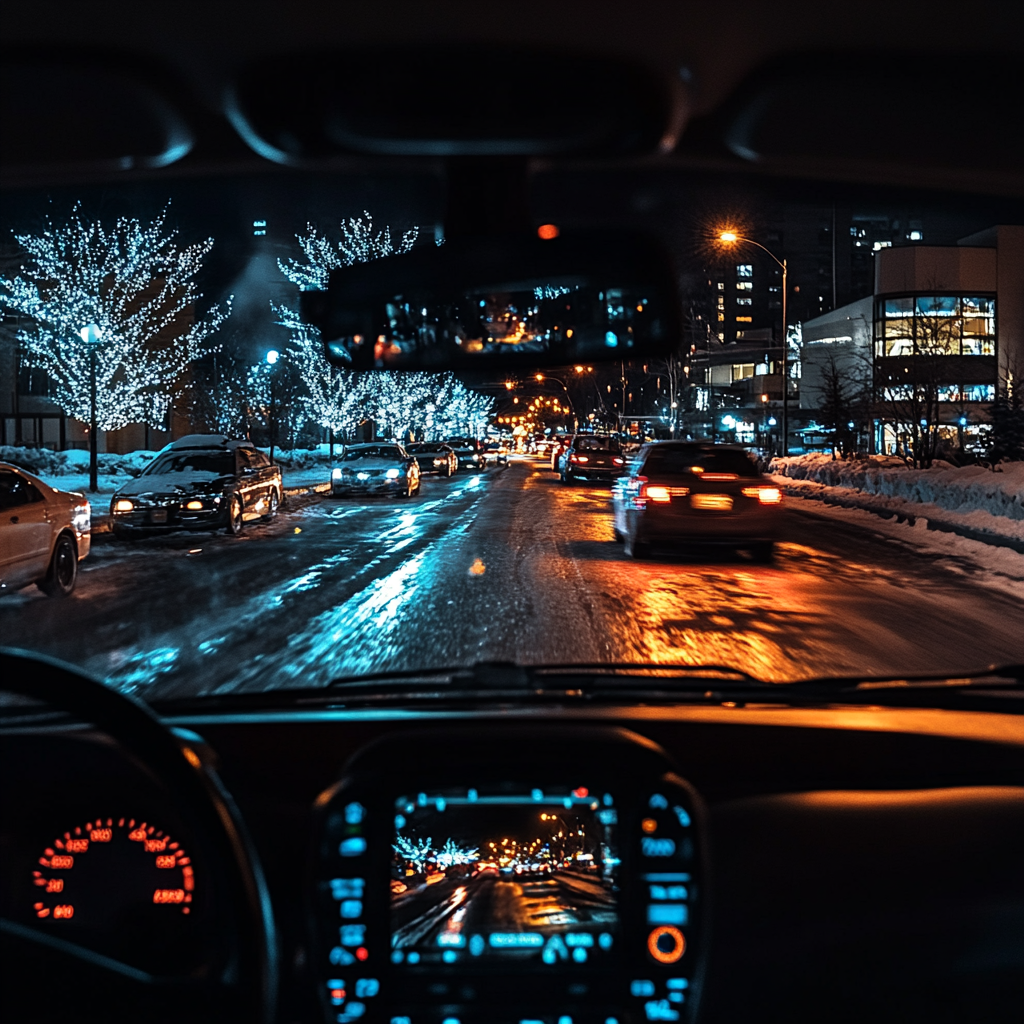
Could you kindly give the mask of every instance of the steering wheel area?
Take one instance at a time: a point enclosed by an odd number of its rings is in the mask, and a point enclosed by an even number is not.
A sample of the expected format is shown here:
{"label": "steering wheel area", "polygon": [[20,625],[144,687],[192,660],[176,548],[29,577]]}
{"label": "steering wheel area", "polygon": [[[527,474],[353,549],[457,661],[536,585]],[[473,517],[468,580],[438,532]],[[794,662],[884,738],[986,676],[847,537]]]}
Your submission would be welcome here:
{"label": "steering wheel area", "polygon": [[[46,704],[49,710],[67,713],[78,721],[89,724],[115,742],[129,759],[158,785],[189,829],[191,843],[203,859],[205,877],[215,888],[213,921],[219,953],[215,969],[185,976],[149,974],[46,931],[7,917],[0,918],[0,953],[6,966],[0,991],[5,1019],[90,1019],[199,1020],[270,1022],[274,1017],[277,989],[277,954],[274,921],[262,870],[235,805],[217,776],[189,743],[163,724],[147,706],[58,661],[15,649],[0,648],[0,690]],[[4,786],[18,786],[18,778],[7,776]]]}

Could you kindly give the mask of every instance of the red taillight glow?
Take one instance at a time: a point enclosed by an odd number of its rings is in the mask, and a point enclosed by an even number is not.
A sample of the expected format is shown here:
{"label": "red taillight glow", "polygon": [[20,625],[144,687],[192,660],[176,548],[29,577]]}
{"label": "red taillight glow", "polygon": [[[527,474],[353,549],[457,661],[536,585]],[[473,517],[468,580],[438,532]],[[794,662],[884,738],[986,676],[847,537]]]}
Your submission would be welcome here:
{"label": "red taillight glow", "polygon": [[745,487],[742,492],[746,496],[752,498],[757,498],[760,504],[780,504],[782,500],[782,493],[779,488],[773,487]]}
{"label": "red taillight glow", "polygon": [[731,473],[706,473],[701,474],[701,479],[705,481],[729,481],[738,479],[738,475]]}
{"label": "red taillight glow", "polygon": [[613,457],[612,460],[613,465],[619,466],[624,464],[624,460],[619,457]]}
{"label": "red taillight glow", "polygon": [[589,457],[581,455],[577,455],[573,454],[569,460],[575,463],[586,463],[589,461]]}
{"label": "red taillight glow", "polygon": [[645,484],[642,485],[640,492],[640,497],[658,503],[666,503],[671,501],[671,494],[669,488],[662,486]]}

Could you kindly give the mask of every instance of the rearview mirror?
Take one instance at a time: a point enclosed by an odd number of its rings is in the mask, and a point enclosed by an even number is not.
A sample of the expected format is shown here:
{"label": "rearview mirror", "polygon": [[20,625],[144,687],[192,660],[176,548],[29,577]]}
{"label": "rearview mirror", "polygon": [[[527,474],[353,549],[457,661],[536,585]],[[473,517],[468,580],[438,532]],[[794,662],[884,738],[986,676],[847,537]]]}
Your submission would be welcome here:
{"label": "rearview mirror", "polygon": [[558,365],[654,355],[674,349],[681,341],[681,321],[675,271],[664,248],[646,237],[628,231],[587,232],[546,239],[528,236],[468,236],[404,254],[332,271],[327,291],[302,294],[302,316],[320,331],[328,361],[351,369],[442,369]]}

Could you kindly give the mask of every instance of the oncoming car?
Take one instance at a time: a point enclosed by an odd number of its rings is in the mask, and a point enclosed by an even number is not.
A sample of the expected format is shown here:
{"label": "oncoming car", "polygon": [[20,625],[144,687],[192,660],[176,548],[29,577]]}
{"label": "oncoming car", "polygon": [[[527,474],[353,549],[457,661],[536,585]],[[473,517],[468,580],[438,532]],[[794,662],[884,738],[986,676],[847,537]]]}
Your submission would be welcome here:
{"label": "oncoming car", "polygon": [[629,476],[621,479],[613,490],[613,529],[616,539],[625,543],[626,554],[643,558],[656,546],[723,544],[747,549],[757,560],[770,561],[781,524],[782,491],[761,474],[752,458],[739,447],[713,444],[669,441],[647,444],[637,454]]}
{"label": "oncoming car", "polygon": [[71,594],[77,580],[78,562],[89,554],[91,538],[91,506],[82,494],[52,488],[36,477],[12,465],[0,462],[0,594],[8,593],[35,582],[48,596],[62,597]]}
{"label": "oncoming car", "polygon": [[452,448],[446,444],[434,442],[421,442],[408,445],[406,449],[407,453],[416,459],[421,474],[435,474],[447,477],[454,475],[458,467],[458,459]]}
{"label": "oncoming car", "polygon": [[206,530],[222,528],[235,535],[241,533],[245,522],[257,519],[273,519],[283,498],[282,471],[248,441],[232,440],[220,435],[189,435],[172,443],[160,452],[139,477],[120,487],[111,500],[112,532],[123,539],[176,530]]}
{"label": "oncoming car", "polygon": [[340,464],[331,469],[331,492],[335,497],[351,494],[387,494],[412,498],[420,490],[420,469],[417,461],[399,443],[365,443],[346,446]]}

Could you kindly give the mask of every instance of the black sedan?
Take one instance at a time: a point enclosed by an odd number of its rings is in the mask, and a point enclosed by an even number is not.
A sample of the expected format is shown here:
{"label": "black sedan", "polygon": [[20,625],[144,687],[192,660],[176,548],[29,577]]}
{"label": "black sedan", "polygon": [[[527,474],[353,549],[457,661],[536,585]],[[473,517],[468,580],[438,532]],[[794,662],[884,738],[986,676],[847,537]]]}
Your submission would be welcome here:
{"label": "black sedan", "polygon": [[453,449],[447,444],[435,442],[423,442],[406,445],[406,452],[416,459],[421,474],[435,474],[447,477],[454,475],[458,468],[458,458]]}
{"label": "black sedan", "polygon": [[471,438],[450,438],[444,443],[454,450],[457,457],[459,469],[468,469],[472,471],[478,471],[486,469],[486,459],[479,440]]}
{"label": "black sedan", "polygon": [[618,439],[614,436],[589,434],[579,434],[574,436],[570,444],[559,457],[558,468],[561,482],[568,483],[578,480],[601,480],[610,482],[623,473],[625,462]]}
{"label": "black sedan", "polygon": [[273,518],[282,500],[283,488],[280,468],[248,441],[232,440],[220,435],[189,435],[169,444],[138,477],[118,489],[111,500],[112,532],[121,539],[176,530],[204,530],[222,528],[235,535],[240,534],[246,521]]}
{"label": "black sedan", "polygon": [[624,541],[627,555],[643,558],[654,546],[721,544],[747,549],[757,560],[770,561],[781,520],[782,493],[771,480],[762,476],[754,460],[741,448],[717,444],[669,441],[644,445],[633,464],[631,474],[618,480],[613,490],[613,529],[617,540]]}

